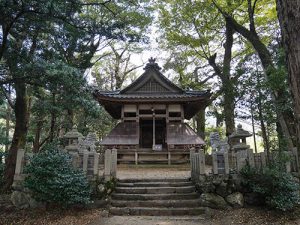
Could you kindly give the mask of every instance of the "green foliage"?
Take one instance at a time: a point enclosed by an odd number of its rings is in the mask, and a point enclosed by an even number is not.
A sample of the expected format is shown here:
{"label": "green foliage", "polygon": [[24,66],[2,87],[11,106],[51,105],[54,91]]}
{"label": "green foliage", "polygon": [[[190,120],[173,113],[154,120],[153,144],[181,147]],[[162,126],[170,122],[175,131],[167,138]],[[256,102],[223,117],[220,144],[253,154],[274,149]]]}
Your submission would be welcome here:
{"label": "green foliage", "polygon": [[33,197],[38,201],[66,206],[77,204],[87,204],[89,201],[91,192],[89,184],[85,176],[82,172],[77,170],[72,167],[70,155],[53,148],[52,150],[44,151],[33,156],[29,165],[25,167],[25,172],[29,174],[24,181],[24,186],[30,189],[33,193]]}
{"label": "green foliage", "polygon": [[258,194],[266,205],[272,208],[284,211],[290,210],[300,203],[299,192],[299,184],[291,174],[284,171],[279,163],[273,164],[267,167],[262,170],[258,170],[247,165],[240,172],[242,176],[243,180],[243,185],[251,191]]}

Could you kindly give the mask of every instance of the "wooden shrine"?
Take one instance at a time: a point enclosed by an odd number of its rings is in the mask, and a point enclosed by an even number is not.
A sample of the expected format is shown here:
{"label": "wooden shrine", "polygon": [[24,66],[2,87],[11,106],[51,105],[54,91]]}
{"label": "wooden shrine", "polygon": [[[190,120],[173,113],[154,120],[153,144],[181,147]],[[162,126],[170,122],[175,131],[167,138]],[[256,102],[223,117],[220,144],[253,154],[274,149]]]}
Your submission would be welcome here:
{"label": "wooden shrine", "polygon": [[184,90],[177,86],[169,80],[160,72],[160,68],[152,57],[144,69],[146,71],[131,84],[122,90],[112,91],[104,91],[98,90],[94,91],[94,96],[112,117],[120,121],[107,137],[102,140],[100,144],[105,148],[114,148],[118,149],[118,162],[133,162],[137,163],[148,162],[161,162],[174,163],[184,162],[189,159],[189,153],[191,148],[198,149],[205,143],[202,139],[184,120],[189,120],[202,108],[206,106],[211,95],[210,91],[198,91]]}

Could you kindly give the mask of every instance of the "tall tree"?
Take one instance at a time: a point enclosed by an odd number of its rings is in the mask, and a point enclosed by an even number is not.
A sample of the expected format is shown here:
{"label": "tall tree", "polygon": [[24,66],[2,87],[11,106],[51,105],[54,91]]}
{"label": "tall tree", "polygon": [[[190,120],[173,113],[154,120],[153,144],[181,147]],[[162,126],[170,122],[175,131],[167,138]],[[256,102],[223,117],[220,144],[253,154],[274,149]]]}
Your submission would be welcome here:
{"label": "tall tree", "polygon": [[[17,150],[25,146],[29,117],[29,104],[27,91],[29,86],[41,86],[47,89],[52,82],[59,80],[61,74],[69,74],[64,71],[67,67],[75,69],[77,71],[72,70],[70,75],[81,80],[84,70],[91,65],[90,61],[97,49],[102,39],[127,39],[138,42],[140,35],[135,31],[144,26],[150,20],[144,15],[138,2],[117,1],[94,2],[75,0],[64,2],[56,0],[50,2],[45,0],[37,1],[1,1],[0,6],[1,13],[0,18],[0,24],[2,29],[0,47],[0,60],[4,58],[10,71],[10,77],[1,77],[2,84],[12,83],[16,97],[14,111],[16,119],[14,134],[11,146],[6,159],[5,176],[6,184],[4,189],[8,189],[12,184],[15,166]],[[56,102],[55,95],[55,91],[65,88],[66,91],[74,92],[74,89],[67,89],[65,83],[56,85],[56,89],[52,90],[53,103]],[[44,68],[52,66],[53,72]],[[52,125],[55,125],[55,115],[53,115]],[[50,134],[53,135],[53,128]]]}
{"label": "tall tree", "polygon": [[289,84],[293,100],[294,106],[295,123],[297,131],[297,138],[298,156],[300,152],[300,22],[300,1],[298,0],[288,1],[290,0],[277,0],[277,9],[281,30],[283,42],[284,47],[286,56],[286,61],[288,69]]}
{"label": "tall tree", "polygon": [[[208,81],[213,78],[220,80],[220,84],[219,91],[222,91],[224,115],[226,126],[226,132],[229,136],[235,129],[234,119],[235,99],[235,83],[237,79],[232,73],[234,69],[232,66],[232,49],[234,42],[234,30],[228,23],[221,20],[218,12],[209,2],[189,1],[179,1],[173,0],[166,3],[162,3],[158,5],[159,11],[159,19],[160,27],[164,34],[163,36],[166,40],[168,49],[171,46],[176,49],[180,47],[184,49],[185,57],[191,58],[193,57],[198,58],[201,64],[196,65],[195,69],[201,77],[205,74],[205,69],[203,65],[208,63],[213,70],[213,73],[201,80]],[[223,46],[224,52],[219,51]]]}
{"label": "tall tree", "polygon": [[[223,16],[225,20],[235,31],[241,35],[248,41],[249,41],[257,53],[259,57],[267,79],[271,80],[276,68],[273,61],[271,52],[266,44],[264,39],[266,36],[265,32],[259,31],[259,28],[263,27],[276,28],[277,21],[274,15],[276,15],[274,2],[269,0],[259,1],[255,0],[239,1],[235,2],[219,0],[212,0],[215,6]],[[276,105],[277,118],[285,140],[290,148],[294,147],[293,137],[295,134],[293,127],[294,119],[291,109],[286,108],[282,111],[282,104],[288,101],[285,88],[280,87],[279,89],[273,88],[272,91],[273,98]],[[249,24],[249,28],[246,28],[247,24]],[[269,37],[269,42],[271,41]]]}

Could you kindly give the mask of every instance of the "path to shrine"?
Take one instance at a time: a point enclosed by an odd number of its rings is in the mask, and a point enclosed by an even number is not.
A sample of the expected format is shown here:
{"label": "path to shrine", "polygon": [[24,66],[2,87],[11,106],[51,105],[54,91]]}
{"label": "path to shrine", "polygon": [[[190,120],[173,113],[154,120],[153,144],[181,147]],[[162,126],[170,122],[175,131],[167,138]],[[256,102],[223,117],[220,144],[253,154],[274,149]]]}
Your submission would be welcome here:
{"label": "path to shrine", "polygon": [[[118,179],[149,179],[153,178],[157,179],[174,178],[190,178],[190,169],[189,165],[184,166],[180,165],[165,166],[151,165],[128,166],[118,166],[117,175]],[[197,225],[204,225],[213,224],[206,221],[204,216],[197,217],[193,216],[177,217],[170,217],[162,216],[164,217],[144,216],[113,216],[99,219],[99,221],[95,221],[90,225]]]}

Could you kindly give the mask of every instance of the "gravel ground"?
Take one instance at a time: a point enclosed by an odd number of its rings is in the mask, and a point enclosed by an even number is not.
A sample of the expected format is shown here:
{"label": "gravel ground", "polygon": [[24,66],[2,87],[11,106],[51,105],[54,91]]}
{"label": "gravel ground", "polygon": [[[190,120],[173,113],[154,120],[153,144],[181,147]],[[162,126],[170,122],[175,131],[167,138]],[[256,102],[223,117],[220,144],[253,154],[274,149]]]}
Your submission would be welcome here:
{"label": "gravel ground", "polygon": [[242,209],[234,209],[226,211],[212,210],[211,214],[205,215],[202,217],[161,217],[139,216],[116,216],[103,218],[99,218],[88,225],[299,225],[300,223],[299,215],[299,211],[297,212],[287,214],[283,214],[279,212],[266,210],[261,208],[244,208]]}
{"label": "gravel ground", "polygon": [[112,217],[99,219],[99,221],[95,221],[88,225],[203,225],[207,225],[212,223],[206,223],[204,217],[163,217],[141,216],[114,216]]}
{"label": "gravel ground", "polygon": [[[136,165],[138,166],[132,165],[118,165],[117,172],[117,178],[120,179],[128,179],[132,178],[137,179],[142,179],[146,178],[147,179],[154,178],[158,179],[175,178],[190,178],[191,174],[190,173],[190,165],[170,165],[172,166],[164,165],[166,166],[158,165]],[[208,166],[206,169],[206,173],[209,173],[211,171],[211,167]]]}
{"label": "gravel ground", "polygon": [[148,178],[146,179],[155,178],[159,179],[174,178],[188,178],[190,177],[190,173],[189,168],[185,166],[185,167],[182,166],[178,168],[174,167],[168,167],[158,168],[154,166],[152,167],[130,166],[126,166],[120,165],[122,166],[118,166],[117,173],[117,178],[120,179],[128,179],[132,178],[137,179],[141,179]]}

